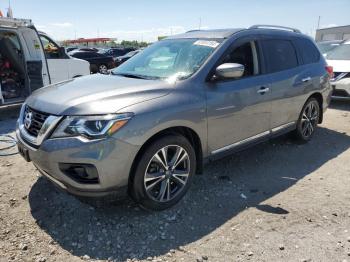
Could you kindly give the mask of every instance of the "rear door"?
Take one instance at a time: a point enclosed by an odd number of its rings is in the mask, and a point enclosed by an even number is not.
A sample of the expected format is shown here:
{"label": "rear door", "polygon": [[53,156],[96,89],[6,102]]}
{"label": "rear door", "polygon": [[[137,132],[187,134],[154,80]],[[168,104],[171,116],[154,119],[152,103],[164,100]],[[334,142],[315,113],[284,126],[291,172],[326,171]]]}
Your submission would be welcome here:
{"label": "rear door", "polygon": [[274,133],[285,128],[293,128],[295,124],[301,109],[300,106],[303,90],[309,82],[309,75],[301,73],[304,71],[299,67],[300,63],[295,45],[292,40],[294,39],[278,37],[266,36],[260,40],[264,55],[265,67],[267,71],[267,74],[271,80],[270,92],[271,110],[271,128]]}
{"label": "rear door", "polygon": [[269,135],[271,109],[270,102],[269,84],[270,80],[268,76],[262,74],[261,67],[261,50],[258,45],[257,39],[253,36],[239,39],[235,42],[224,56],[218,61],[217,65],[225,63],[237,63],[245,65],[245,72],[242,78],[227,80],[218,80],[209,82],[207,88],[208,138],[209,151],[214,154],[226,151]]}

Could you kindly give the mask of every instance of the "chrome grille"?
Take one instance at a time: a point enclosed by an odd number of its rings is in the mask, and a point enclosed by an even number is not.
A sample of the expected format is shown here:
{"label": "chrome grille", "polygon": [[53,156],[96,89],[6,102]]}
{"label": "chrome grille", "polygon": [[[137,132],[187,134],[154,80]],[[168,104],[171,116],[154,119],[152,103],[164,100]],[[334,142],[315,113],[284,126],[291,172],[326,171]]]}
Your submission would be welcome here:
{"label": "chrome grille", "polygon": [[24,125],[24,127],[29,134],[35,137],[37,137],[45,121],[49,116],[48,114],[35,110],[27,106],[26,106],[23,117],[23,121],[25,124],[26,120],[26,118],[30,113],[31,115],[31,120],[29,125]]}

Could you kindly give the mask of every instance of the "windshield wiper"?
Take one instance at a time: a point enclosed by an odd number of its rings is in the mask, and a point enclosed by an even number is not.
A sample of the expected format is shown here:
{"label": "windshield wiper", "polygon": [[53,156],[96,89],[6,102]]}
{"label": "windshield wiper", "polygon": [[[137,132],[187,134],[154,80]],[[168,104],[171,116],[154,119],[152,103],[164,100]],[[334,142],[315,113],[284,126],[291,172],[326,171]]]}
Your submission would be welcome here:
{"label": "windshield wiper", "polygon": [[142,75],[127,73],[115,73],[112,71],[111,70],[111,74],[114,75],[122,76],[130,78],[143,79],[151,80],[158,79],[159,79],[158,77],[150,76]]}

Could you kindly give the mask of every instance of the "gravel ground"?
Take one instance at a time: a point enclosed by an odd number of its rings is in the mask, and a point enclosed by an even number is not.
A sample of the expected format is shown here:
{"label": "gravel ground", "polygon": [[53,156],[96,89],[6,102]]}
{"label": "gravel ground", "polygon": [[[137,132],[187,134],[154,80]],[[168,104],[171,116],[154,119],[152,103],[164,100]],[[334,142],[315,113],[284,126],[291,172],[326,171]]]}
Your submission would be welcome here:
{"label": "gravel ground", "polygon": [[[350,102],[337,102],[326,112],[325,119],[310,143],[303,145],[296,144],[287,136],[281,137],[208,165],[203,175],[197,176],[188,194],[177,206],[164,212],[152,213],[141,210],[130,200],[117,204],[111,204],[102,208],[93,208],[58,190],[39,174],[31,163],[27,163],[18,155],[0,157],[0,261],[115,261],[137,261],[141,260],[162,261],[339,261],[350,261]],[[13,133],[17,110],[2,112],[0,119],[0,133]]]}

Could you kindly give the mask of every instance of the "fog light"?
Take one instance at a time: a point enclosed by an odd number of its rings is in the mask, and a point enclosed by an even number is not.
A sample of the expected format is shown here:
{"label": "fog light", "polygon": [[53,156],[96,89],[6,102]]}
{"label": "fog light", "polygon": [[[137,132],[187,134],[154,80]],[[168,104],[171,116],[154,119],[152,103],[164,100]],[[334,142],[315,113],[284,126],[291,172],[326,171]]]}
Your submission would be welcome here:
{"label": "fog light", "polygon": [[95,166],[91,164],[79,164],[63,163],[59,163],[59,169],[66,175],[72,179],[79,183],[88,184],[95,184],[99,183],[99,179],[97,170]]}

